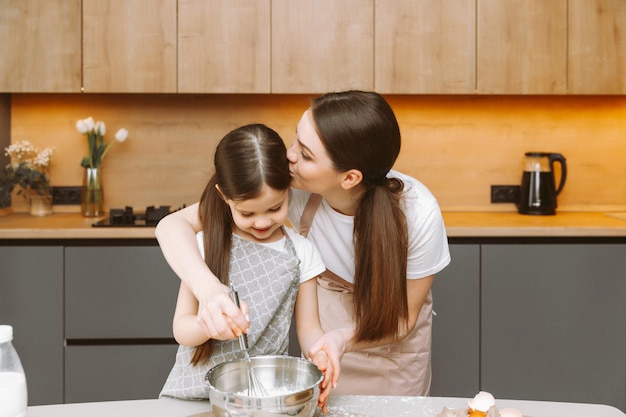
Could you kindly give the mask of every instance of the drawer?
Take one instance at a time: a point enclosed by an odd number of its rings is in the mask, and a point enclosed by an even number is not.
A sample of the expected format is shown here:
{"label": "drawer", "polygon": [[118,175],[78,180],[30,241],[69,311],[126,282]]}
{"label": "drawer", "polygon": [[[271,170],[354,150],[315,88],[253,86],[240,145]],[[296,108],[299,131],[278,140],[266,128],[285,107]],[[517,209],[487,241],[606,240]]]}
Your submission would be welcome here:
{"label": "drawer", "polygon": [[167,264],[158,246],[129,246],[99,247],[67,247],[65,251],[65,311],[66,339],[165,338],[172,338],[172,321],[180,281]]}
{"label": "drawer", "polygon": [[166,345],[98,346],[67,346],[65,354],[65,403],[145,399],[157,398],[173,366],[178,345]]}

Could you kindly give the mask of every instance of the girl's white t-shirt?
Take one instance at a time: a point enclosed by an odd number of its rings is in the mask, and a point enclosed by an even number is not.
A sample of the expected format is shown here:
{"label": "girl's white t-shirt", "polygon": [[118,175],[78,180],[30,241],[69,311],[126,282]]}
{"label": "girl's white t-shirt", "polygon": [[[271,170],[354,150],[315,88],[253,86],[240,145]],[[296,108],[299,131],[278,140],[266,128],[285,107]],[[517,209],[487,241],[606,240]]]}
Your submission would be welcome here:
{"label": "girl's white t-shirt", "polygon": [[[299,266],[300,270],[300,283],[302,283],[316,277],[325,271],[326,267],[318,250],[312,243],[302,236],[298,234],[291,228],[284,226],[284,229],[291,239],[300,262]],[[286,237],[284,235],[280,240],[268,243],[258,243],[283,252],[286,252],[285,243]],[[202,256],[204,259],[203,231],[196,234],[197,242]]]}
{"label": "girl's white t-shirt", "polygon": [[[407,279],[419,279],[438,273],[451,262],[446,232],[440,208],[434,196],[423,184],[411,177],[392,170],[387,176],[400,179],[404,182],[403,206],[407,221],[409,242],[407,272]],[[353,234],[354,218],[337,212],[330,207],[326,201],[322,200],[311,225],[308,236],[318,249],[327,268],[349,282],[354,282],[354,253]],[[290,223],[296,231],[300,231],[300,222],[303,210],[310,195],[307,191],[291,188],[289,211]],[[395,239],[394,232],[390,231],[388,239]]]}

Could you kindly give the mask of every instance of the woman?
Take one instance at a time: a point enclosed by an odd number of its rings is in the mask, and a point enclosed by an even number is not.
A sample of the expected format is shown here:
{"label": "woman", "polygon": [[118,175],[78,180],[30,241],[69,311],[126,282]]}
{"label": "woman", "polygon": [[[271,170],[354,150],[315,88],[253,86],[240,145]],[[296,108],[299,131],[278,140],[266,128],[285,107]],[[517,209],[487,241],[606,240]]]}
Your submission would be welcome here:
{"label": "woman", "polygon": [[[319,281],[318,294],[322,324],[327,333],[309,349],[309,356],[330,345],[346,353],[342,358],[340,384],[333,394],[392,395],[427,395],[430,387],[430,353],[432,302],[430,291],[435,274],[443,269],[450,261],[445,228],[437,201],[427,189],[415,179],[391,170],[400,150],[400,132],[394,113],[382,96],[374,92],[347,91],[327,94],[315,99],[300,120],[292,147],[287,151],[292,179],[292,196],[289,209],[289,219],[293,227],[316,244],[328,271]],[[200,230],[197,206],[191,206],[162,220],[157,227],[157,237],[167,261],[200,301],[199,316],[208,335],[231,335],[234,329],[245,329],[246,319],[230,300],[227,288],[208,270],[195,246],[195,232]]]}

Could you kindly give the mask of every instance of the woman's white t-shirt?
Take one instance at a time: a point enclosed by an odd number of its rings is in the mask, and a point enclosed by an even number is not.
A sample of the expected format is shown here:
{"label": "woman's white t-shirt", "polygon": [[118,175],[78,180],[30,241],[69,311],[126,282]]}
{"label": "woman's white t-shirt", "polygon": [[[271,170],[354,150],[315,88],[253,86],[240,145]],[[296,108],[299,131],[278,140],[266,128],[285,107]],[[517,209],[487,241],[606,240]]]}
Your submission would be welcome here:
{"label": "woman's white t-shirt", "polygon": [[[450,263],[450,256],[446,232],[440,208],[434,196],[423,184],[411,177],[392,170],[387,176],[400,179],[404,182],[403,206],[407,221],[409,242],[407,272],[407,279],[419,279],[438,273]],[[323,261],[328,269],[349,282],[354,282],[354,252],[353,235],[354,217],[335,212],[323,198],[309,230],[308,239],[312,241],[321,253]],[[295,230],[299,231],[302,214],[310,193],[306,191],[292,188],[289,207],[289,220]],[[395,239],[394,232],[389,231],[389,239]]]}

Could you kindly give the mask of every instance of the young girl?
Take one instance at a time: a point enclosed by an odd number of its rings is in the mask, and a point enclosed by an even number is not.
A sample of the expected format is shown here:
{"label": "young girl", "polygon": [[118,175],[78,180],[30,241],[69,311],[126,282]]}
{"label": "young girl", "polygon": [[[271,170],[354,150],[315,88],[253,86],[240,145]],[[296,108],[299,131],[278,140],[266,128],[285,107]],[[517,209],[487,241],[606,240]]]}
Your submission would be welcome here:
{"label": "young girl", "polygon": [[[287,355],[290,323],[294,308],[298,340],[304,353],[323,334],[317,308],[316,277],[325,270],[320,254],[310,242],[283,225],[287,217],[290,177],[284,142],[275,131],[263,125],[256,124],[240,127],[227,134],[218,145],[214,156],[215,172],[205,189],[198,206],[198,218],[202,231],[196,236],[206,263],[221,279],[222,283],[235,289],[242,301],[242,311],[249,319],[247,335],[250,355]],[[217,329],[210,329],[211,339],[198,319],[199,302],[185,283],[181,283],[174,318],[173,333],[180,346],[176,356],[176,362],[160,395],[185,399],[207,399],[209,394],[205,376],[208,370],[223,362],[243,357],[237,338],[242,332],[235,324]],[[338,363],[340,356],[331,350],[313,358],[325,375],[320,403],[324,403],[332,378],[333,367],[328,364],[327,354]]]}

